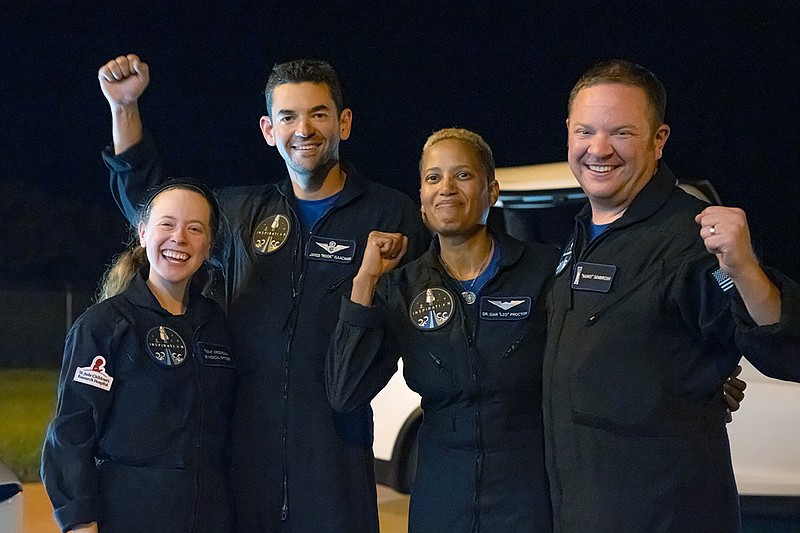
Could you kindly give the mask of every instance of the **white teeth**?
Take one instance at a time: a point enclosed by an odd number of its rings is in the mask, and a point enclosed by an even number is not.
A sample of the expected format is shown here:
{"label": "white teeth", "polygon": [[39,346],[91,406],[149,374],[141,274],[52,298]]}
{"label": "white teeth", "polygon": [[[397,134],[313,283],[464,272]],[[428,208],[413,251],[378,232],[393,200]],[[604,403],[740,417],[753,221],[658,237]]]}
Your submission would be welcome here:
{"label": "white teeth", "polygon": [[167,258],[180,261],[185,261],[189,259],[189,255],[185,253],[171,250],[165,250],[161,253]]}
{"label": "white teeth", "polygon": [[316,148],[316,146],[314,145],[306,145],[302,146],[295,146],[294,148],[295,150],[306,151]]}
{"label": "white teeth", "polygon": [[588,165],[588,168],[594,172],[610,172],[615,167],[608,165]]}

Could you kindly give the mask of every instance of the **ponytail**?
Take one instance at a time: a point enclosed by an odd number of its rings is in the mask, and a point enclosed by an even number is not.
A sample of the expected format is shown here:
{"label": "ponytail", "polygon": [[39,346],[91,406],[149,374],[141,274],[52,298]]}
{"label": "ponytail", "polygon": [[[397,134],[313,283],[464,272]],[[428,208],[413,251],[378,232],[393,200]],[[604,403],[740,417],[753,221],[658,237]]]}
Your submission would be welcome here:
{"label": "ponytail", "polygon": [[112,264],[105,273],[102,279],[97,300],[99,302],[105,300],[123,292],[128,286],[140,270],[149,264],[145,248],[139,245],[138,240],[135,240],[127,250],[116,256]]}

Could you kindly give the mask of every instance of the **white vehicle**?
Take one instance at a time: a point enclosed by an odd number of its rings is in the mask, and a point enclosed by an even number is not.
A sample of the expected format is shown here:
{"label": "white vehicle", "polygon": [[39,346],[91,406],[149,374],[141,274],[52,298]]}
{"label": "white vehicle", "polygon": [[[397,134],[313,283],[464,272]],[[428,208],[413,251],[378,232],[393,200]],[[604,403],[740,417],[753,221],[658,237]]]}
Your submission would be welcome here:
{"label": "white vehicle", "polygon": [[[733,464],[744,517],[763,517],[780,520],[800,520],[800,394],[800,384],[789,383],[765,377],[743,358],[741,378],[747,382],[746,397],[741,408],[728,426]],[[566,162],[520,167],[498,168],[496,172],[501,191],[499,199],[490,216],[489,225],[497,224],[516,238],[562,245],[573,231],[575,214],[585,202],[585,197]],[[373,401],[375,432],[374,451],[377,481],[405,494],[410,492],[416,467],[416,435],[422,420],[419,396],[407,387],[403,378],[401,360],[399,370]],[[692,194],[713,203],[721,203],[717,193],[707,181],[678,184]]]}
{"label": "white vehicle", "polygon": [[15,474],[2,463],[0,463],[0,532],[7,533],[18,533],[22,531],[23,519],[23,499],[22,486]]}

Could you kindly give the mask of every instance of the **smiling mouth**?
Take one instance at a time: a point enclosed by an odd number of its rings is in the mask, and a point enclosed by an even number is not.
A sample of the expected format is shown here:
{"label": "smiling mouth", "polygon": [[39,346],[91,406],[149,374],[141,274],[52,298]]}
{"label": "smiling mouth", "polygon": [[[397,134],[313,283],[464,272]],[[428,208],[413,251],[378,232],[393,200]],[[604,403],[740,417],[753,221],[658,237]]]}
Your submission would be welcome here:
{"label": "smiling mouth", "polygon": [[177,262],[184,262],[189,260],[190,255],[186,253],[172,250],[164,250],[161,255],[167,259],[167,260]]}
{"label": "smiling mouth", "polygon": [[299,152],[305,152],[312,151],[316,149],[321,145],[319,144],[310,144],[308,145],[294,145],[293,144],[292,149]]}
{"label": "smiling mouth", "polygon": [[609,165],[586,165],[588,169],[594,172],[599,173],[606,173],[611,171],[614,170],[615,166]]}

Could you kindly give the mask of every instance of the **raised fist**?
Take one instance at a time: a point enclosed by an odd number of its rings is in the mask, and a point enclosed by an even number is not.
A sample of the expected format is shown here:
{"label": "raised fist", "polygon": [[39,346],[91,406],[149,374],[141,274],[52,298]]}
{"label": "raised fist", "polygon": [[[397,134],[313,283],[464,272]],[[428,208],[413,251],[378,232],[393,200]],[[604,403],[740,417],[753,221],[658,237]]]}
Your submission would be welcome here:
{"label": "raised fist", "polygon": [[135,104],[149,83],[149,69],[146,63],[140,60],[136,54],[129,54],[124,56],[120,56],[110,61],[101,67],[98,72],[98,77],[102,91],[111,106],[121,106]]}

